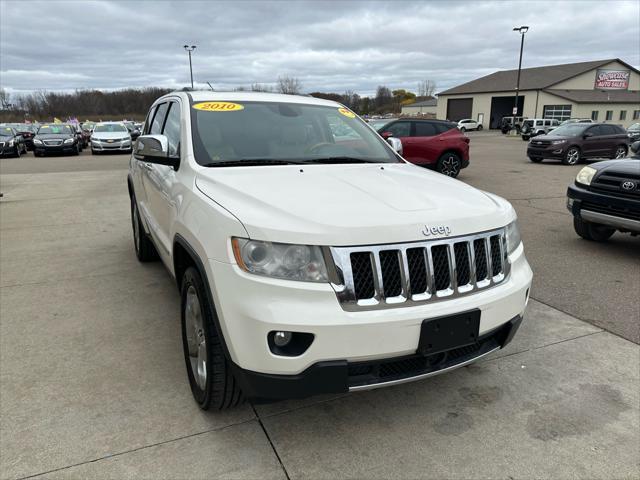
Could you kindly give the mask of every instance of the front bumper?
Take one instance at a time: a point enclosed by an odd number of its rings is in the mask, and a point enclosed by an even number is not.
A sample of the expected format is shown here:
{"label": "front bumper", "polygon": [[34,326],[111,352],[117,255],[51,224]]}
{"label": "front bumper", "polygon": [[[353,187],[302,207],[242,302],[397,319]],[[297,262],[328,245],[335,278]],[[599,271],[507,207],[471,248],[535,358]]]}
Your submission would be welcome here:
{"label": "front bumper", "polygon": [[538,146],[531,144],[528,145],[527,150],[527,156],[535,158],[556,158],[561,159],[565,156],[567,148],[570,145],[566,142],[562,144],[543,146]]}
{"label": "front bumper", "polygon": [[107,142],[96,142],[95,140],[91,140],[91,146],[92,150],[97,151],[113,151],[130,152],[132,148],[132,142],[128,141],[119,141],[111,143]]}
{"label": "front bumper", "polygon": [[574,216],[582,218],[583,220],[612,227],[618,230],[631,232],[640,233],[640,200],[597,193],[574,185],[569,185],[567,192],[567,208]]}
{"label": "front bumper", "polygon": [[77,148],[75,144],[69,145],[60,145],[56,146],[38,145],[34,145],[34,152],[38,154],[62,154],[75,153]]}
{"label": "front bumper", "polygon": [[345,360],[318,362],[297,375],[275,375],[249,371],[232,364],[234,378],[238,381],[245,396],[254,399],[271,400],[301,398],[315,395],[344,393],[396,385],[426,378],[448,372],[476,361],[505,346],[512,340],[522,321],[522,316],[517,316],[500,327],[480,337],[475,345],[450,350],[445,352],[427,356],[417,354],[376,361],[360,362],[349,362]]}
{"label": "front bumper", "polygon": [[[261,390],[264,383],[270,383],[274,386],[266,389],[272,396],[278,393],[279,380],[287,384],[299,379],[304,395],[318,393],[309,386],[322,378],[329,386],[324,391],[345,391],[348,385],[346,373],[350,365],[368,362],[396,360],[416,355],[423,320],[478,309],[481,313],[479,334],[485,337],[524,313],[532,278],[532,273],[520,245],[510,257],[511,269],[508,279],[496,287],[446,301],[389,309],[351,312],[342,309],[331,285],[287,281],[251,275],[243,271],[236,265],[209,260],[206,266],[208,278],[213,279],[211,285],[221,328],[229,355],[239,377],[247,377],[246,392]],[[269,349],[267,333],[279,330],[309,333],[314,335],[313,342],[303,354],[293,357],[276,355]],[[506,344],[498,342],[497,349]],[[251,386],[254,378],[258,386]]]}

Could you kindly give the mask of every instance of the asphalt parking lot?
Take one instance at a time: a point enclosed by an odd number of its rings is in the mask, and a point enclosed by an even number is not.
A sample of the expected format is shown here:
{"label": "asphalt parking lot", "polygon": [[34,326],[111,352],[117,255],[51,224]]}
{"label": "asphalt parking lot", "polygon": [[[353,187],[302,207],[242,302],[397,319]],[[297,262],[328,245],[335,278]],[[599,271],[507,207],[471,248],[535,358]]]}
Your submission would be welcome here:
{"label": "asphalt parking lot", "polygon": [[608,244],[593,244],[577,238],[564,205],[566,188],[580,168],[551,163],[531,164],[524,154],[527,143],[490,132],[470,133],[472,164],[459,179],[510,199],[518,212],[526,251],[535,276],[525,323],[510,346],[475,364],[428,380],[375,391],[243,407],[222,413],[202,413],[192,400],[185,372],[179,328],[179,299],[175,286],[161,264],[138,264],[133,251],[126,184],[127,157],[118,155],[42,158],[0,159],[0,325],[0,471],[3,478],[212,478],[639,478],[640,470],[640,239],[616,233]]}

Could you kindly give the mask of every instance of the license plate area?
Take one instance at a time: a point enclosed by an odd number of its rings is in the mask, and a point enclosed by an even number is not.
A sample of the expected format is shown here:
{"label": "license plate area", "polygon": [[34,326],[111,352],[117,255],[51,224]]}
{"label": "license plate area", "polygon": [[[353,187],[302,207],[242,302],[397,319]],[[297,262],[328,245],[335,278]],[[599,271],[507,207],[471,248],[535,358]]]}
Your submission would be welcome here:
{"label": "license plate area", "polygon": [[425,355],[430,355],[473,344],[477,342],[479,334],[480,318],[482,312],[478,309],[470,311],[448,316],[425,320],[422,323],[418,349],[418,353]]}

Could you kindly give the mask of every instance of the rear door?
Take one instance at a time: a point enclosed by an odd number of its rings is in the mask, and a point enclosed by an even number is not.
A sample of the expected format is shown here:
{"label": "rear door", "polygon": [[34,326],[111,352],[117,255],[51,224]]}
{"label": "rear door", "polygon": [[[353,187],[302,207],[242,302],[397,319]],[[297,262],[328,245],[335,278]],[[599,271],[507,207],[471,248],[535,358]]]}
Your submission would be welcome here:
{"label": "rear door", "polygon": [[602,125],[600,126],[603,131],[603,155],[608,156],[614,156],[616,148],[621,144],[626,144],[628,137],[622,134],[620,130],[614,125]]}
{"label": "rear door", "polygon": [[412,140],[414,148],[415,163],[424,164],[432,164],[437,162],[440,149],[438,131],[433,123],[426,121],[414,121],[412,129]]}

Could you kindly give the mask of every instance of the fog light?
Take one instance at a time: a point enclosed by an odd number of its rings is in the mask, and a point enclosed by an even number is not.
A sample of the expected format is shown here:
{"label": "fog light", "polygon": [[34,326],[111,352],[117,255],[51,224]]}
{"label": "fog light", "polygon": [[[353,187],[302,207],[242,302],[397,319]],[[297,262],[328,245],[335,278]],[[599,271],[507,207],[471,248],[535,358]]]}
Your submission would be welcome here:
{"label": "fog light", "polygon": [[287,345],[291,341],[292,337],[292,333],[287,331],[278,331],[274,333],[273,341],[274,339],[274,344],[279,347],[283,347]]}

